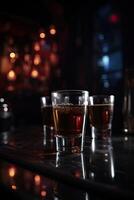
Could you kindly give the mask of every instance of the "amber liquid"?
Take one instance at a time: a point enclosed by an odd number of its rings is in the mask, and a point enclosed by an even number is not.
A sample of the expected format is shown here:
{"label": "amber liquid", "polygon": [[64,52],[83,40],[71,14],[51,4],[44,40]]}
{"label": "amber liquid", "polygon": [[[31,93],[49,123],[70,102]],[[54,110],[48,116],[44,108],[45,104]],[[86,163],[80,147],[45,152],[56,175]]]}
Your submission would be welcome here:
{"label": "amber liquid", "polygon": [[54,116],[54,120],[56,132],[56,135],[60,137],[72,137],[70,136],[76,137],[74,136],[78,137],[81,136],[83,127],[83,123],[85,122],[85,115],[86,111],[85,110],[85,106],[81,106],[77,105],[78,106],[73,105],[69,106],[62,105],[55,107],[54,106],[53,112]]}
{"label": "amber liquid", "polygon": [[113,108],[113,104],[98,104],[94,105],[90,105],[89,108],[89,117],[91,126],[95,127],[96,128],[102,130],[100,129],[105,129],[103,130],[110,128],[111,120],[112,122]]}
{"label": "amber liquid", "polygon": [[43,125],[45,125],[49,127],[53,127],[54,126],[53,115],[53,110],[51,104],[50,106],[46,106],[42,108],[42,113]]}

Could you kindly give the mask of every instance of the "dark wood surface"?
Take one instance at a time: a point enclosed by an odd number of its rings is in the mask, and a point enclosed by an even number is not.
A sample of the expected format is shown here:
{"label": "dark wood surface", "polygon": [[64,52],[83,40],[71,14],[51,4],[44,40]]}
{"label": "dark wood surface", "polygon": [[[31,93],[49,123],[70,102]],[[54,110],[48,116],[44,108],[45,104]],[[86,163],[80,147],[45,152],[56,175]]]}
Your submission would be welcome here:
{"label": "dark wood surface", "polygon": [[116,137],[112,137],[112,141],[111,148],[107,148],[99,150],[92,145],[94,145],[91,140],[87,135],[86,140],[84,153],[80,154],[72,155],[60,156],[56,153],[55,148],[55,144],[51,145],[45,146],[44,141],[44,133],[42,127],[36,127],[33,126],[29,127],[24,127],[19,129],[12,132],[7,132],[1,133],[0,138],[0,159],[1,161],[14,164],[16,167],[20,167],[25,170],[28,170],[32,173],[36,173],[65,185],[81,190],[89,192],[89,194],[93,194],[92,199],[96,194],[103,199],[107,198],[112,199],[116,198],[129,199],[134,199],[134,163],[133,159],[134,153],[134,138],[131,136],[127,136],[123,135]]}

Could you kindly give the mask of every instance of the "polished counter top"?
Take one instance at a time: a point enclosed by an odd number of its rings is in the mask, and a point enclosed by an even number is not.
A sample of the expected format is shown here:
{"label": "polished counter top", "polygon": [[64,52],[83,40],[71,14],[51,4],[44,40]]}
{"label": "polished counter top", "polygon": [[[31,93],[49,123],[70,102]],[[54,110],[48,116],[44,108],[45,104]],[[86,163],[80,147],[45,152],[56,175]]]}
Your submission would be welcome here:
{"label": "polished counter top", "polygon": [[[42,127],[34,126],[29,127],[25,127],[17,129],[11,132],[0,132],[0,160],[1,178],[0,185],[7,189],[10,189],[14,191],[19,191],[19,195],[21,194],[22,199],[32,199],[36,196],[38,200],[46,196],[46,187],[47,189],[47,195],[46,199],[60,199],[60,195],[63,200],[69,198],[69,194],[74,195],[73,200],[75,198],[84,200],[91,199],[113,199],[117,198],[126,199],[134,199],[134,137],[123,134],[113,134],[111,145],[98,149],[95,143],[88,135],[86,136],[84,152],[80,154],[68,155],[59,155],[55,150],[55,143],[50,142],[50,144],[46,147],[45,139],[45,135]],[[45,183],[45,186],[42,184]]]}

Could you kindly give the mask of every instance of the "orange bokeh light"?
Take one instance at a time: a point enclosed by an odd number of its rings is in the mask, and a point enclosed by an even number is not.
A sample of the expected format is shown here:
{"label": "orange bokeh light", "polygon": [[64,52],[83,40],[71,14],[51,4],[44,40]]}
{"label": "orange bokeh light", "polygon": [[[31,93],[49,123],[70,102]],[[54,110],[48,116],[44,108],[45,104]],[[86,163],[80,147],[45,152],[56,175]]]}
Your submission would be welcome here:
{"label": "orange bokeh light", "polygon": [[16,56],[17,55],[13,52],[10,53],[10,58],[15,58]]}
{"label": "orange bokeh light", "polygon": [[43,39],[44,39],[46,35],[44,34],[46,33],[42,32],[40,34],[40,38]]}
{"label": "orange bokeh light", "polygon": [[41,181],[41,179],[39,175],[35,175],[34,180],[36,185],[39,185]]}
{"label": "orange bokeh light", "polygon": [[41,58],[39,54],[36,54],[34,58],[34,63],[35,65],[39,65],[41,62]]}
{"label": "orange bokeh light", "polygon": [[14,71],[12,70],[10,70],[7,75],[8,80],[12,81],[16,80],[16,75]]}
{"label": "orange bokeh light", "polygon": [[51,29],[50,27],[50,33],[51,35],[55,35],[56,34],[56,30],[53,26]]}
{"label": "orange bokeh light", "polygon": [[34,45],[34,50],[36,51],[40,51],[40,46],[38,42],[37,41]]}
{"label": "orange bokeh light", "polygon": [[11,186],[13,190],[16,190],[17,189],[16,185],[13,185]]}
{"label": "orange bokeh light", "polygon": [[59,59],[57,54],[56,54],[52,52],[50,55],[50,62],[53,64],[58,64]]}
{"label": "orange bokeh light", "polygon": [[14,167],[10,167],[12,168],[9,168],[8,173],[10,177],[14,177],[16,173],[16,169]]}
{"label": "orange bokeh light", "polygon": [[37,70],[35,69],[33,69],[31,73],[31,77],[33,78],[37,78],[39,74]]}
{"label": "orange bokeh light", "polygon": [[41,196],[44,197],[47,195],[47,192],[44,190],[41,191]]}

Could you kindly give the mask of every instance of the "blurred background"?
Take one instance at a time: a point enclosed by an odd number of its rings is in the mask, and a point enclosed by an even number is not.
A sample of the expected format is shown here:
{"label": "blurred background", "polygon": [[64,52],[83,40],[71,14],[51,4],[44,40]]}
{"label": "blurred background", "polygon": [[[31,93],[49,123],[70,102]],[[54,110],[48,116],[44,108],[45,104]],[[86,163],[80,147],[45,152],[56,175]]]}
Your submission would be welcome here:
{"label": "blurred background", "polygon": [[80,2],[76,1],[54,0],[41,0],[29,2],[25,0],[17,1],[4,1],[0,7],[0,97],[4,97],[8,101],[13,113],[15,126],[26,124],[38,124],[41,122],[40,101],[40,97],[44,95],[49,95],[53,90],[62,89],[84,89],[88,90],[90,94],[102,94],[107,93],[116,95],[115,120],[118,119],[118,126],[122,126],[122,107],[124,91],[124,70],[127,68],[133,68],[134,63],[133,48],[134,50],[133,10],[132,1],[114,1],[98,0],[91,1],[89,0]]}

